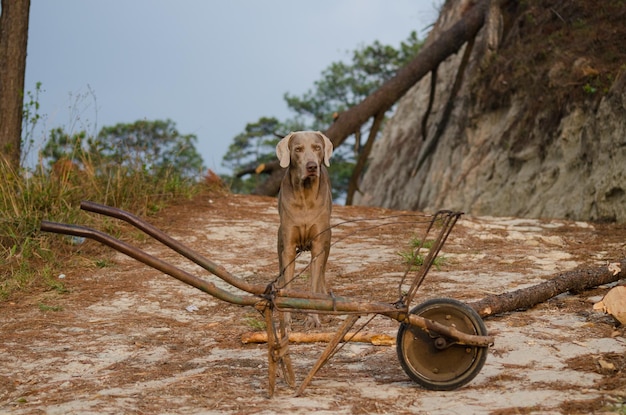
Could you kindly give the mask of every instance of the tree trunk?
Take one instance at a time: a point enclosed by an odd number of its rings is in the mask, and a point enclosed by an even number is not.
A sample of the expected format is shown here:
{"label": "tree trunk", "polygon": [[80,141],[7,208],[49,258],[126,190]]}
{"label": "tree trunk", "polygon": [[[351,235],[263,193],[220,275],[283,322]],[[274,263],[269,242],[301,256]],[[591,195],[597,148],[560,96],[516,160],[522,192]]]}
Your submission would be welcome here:
{"label": "tree trunk", "polygon": [[20,165],[21,147],[22,111],[23,105],[29,14],[30,0],[2,0],[1,4],[0,27],[0,156],[4,157],[12,168],[17,171]]}
{"label": "tree trunk", "polygon": [[618,281],[626,276],[626,258],[619,263],[619,269],[610,268],[606,266],[574,270],[562,273],[551,279],[537,285],[507,293],[488,296],[481,300],[468,305],[478,312],[482,317],[523,309],[527,309],[567,291],[578,292],[600,285]]}
{"label": "tree trunk", "polygon": [[358,156],[358,160],[354,167],[349,183],[346,198],[346,206],[352,206],[355,192],[358,191],[359,180],[363,171],[365,168],[367,160],[371,152],[376,137],[379,131],[384,118],[384,113],[380,113],[375,116],[365,145],[362,151]]}
{"label": "tree trunk", "polygon": [[[335,121],[325,133],[331,140],[336,148],[342,143],[371,117],[388,110],[415,84],[424,76],[435,68],[449,56],[457,52],[466,42],[475,37],[483,25],[490,0],[482,0],[466,11],[461,20],[444,32],[431,44],[422,48],[414,59],[397,73],[397,75],[386,82],[378,89],[357,105],[340,114]],[[266,168],[272,171],[269,179],[254,190],[252,194],[269,195],[277,195],[283,175],[283,169],[278,168],[278,161],[267,163]]]}

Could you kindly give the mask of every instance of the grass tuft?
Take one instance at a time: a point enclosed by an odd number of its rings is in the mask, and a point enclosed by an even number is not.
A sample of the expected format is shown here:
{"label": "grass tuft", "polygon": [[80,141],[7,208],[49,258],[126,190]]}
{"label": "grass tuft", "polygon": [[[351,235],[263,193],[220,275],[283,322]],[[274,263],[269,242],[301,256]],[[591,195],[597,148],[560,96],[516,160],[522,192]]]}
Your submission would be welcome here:
{"label": "grass tuft", "polygon": [[[28,289],[34,285],[42,285],[50,290],[65,292],[63,285],[54,275],[58,275],[61,260],[80,249],[81,242],[64,236],[39,232],[41,220],[97,226],[113,234],[119,233],[118,223],[108,218],[86,213],[80,210],[80,201],[88,200],[121,208],[142,216],[146,216],[156,213],[174,199],[191,198],[206,188],[206,183],[192,178],[182,177],[173,169],[166,171],[158,177],[151,176],[144,170],[117,166],[102,168],[93,165],[87,160],[83,160],[80,167],[74,164],[54,165],[49,170],[40,166],[33,170],[16,171],[0,156],[0,301],[6,299],[13,293]],[[99,260],[97,267],[107,266],[106,260]]]}
{"label": "grass tuft", "polygon": [[[409,242],[409,249],[398,253],[407,265],[413,268],[417,268],[423,265],[425,258],[424,251],[427,255],[427,251],[432,248],[434,241],[425,240],[422,246],[422,240],[417,238],[412,238]],[[445,256],[439,255],[434,259],[433,265],[438,269],[445,264],[446,260]],[[422,249],[418,252],[420,245]]]}

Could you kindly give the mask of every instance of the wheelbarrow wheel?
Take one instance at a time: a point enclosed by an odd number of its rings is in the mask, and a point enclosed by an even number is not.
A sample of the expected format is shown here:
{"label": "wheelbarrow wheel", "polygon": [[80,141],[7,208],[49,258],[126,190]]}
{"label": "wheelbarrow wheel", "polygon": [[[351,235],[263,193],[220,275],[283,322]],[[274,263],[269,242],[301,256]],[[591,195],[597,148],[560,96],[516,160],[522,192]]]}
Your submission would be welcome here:
{"label": "wheelbarrow wheel", "polygon": [[[470,382],[481,370],[485,362],[488,351],[487,347],[470,346],[455,344],[449,339],[436,333],[429,333],[422,329],[406,323],[401,323],[397,336],[396,349],[401,366],[411,379],[426,389],[439,391],[456,389]],[[447,326],[452,326],[464,333],[475,335],[487,335],[487,330],[481,318],[472,308],[457,300],[443,298],[429,300],[413,308],[409,313],[432,320]]]}

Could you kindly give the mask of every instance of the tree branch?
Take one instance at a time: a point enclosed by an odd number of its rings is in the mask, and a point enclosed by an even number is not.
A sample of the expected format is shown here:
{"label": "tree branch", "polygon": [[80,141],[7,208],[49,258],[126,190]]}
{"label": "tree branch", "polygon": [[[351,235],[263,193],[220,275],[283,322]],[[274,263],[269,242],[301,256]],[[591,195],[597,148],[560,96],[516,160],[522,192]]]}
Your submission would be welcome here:
{"label": "tree branch", "polygon": [[358,184],[361,174],[364,169],[379,130],[384,119],[384,112],[376,114],[365,145],[361,153],[353,170],[349,184],[346,199],[346,206],[352,205],[355,192],[358,191]]}
{"label": "tree branch", "polygon": [[614,282],[626,277],[626,259],[622,259],[619,264],[621,271],[616,272],[605,266],[573,270],[559,274],[553,278],[537,285],[502,294],[488,296],[481,300],[468,305],[478,312],[482,317],[523,309],[527,309],[567,291],[580,292],[597,286]]}
{"label": "tree branch", "polygon": [[[458,51],[464,43],[474,38],[483,25],[490,0],[480,0],[472,7],[466,11],[463,17],[449,29],[441,33],[436,40],[421,49],[413,60],[398,72],[396,76],[390,79],[374,92],[357,105],[340,114],[336,120],[325,132],[336,148],[343,143],[350,135],[354,133],[371,117],[388,110],[414,85],[424,76],[448,57]],[[271,195],[277,195],[283,175],[277,168],[266,181],[254,190],[252,194]],[[272,162],[277,165],[278,161]]]}
{"label": "tree branch", "polygon": [[[465,70],[469,62],[469,59],[474,46],[475,38],[469,40],[460,64],[447,102],[445,106],[441,117],[436,129],[435,133],[431,139],[424,144],[420,151],[416,165],[411,174],[413,176],[417,173],[426,160],[436,149],[439,139],[443,134],[450,118],[454,105],[455,99],[462,85]],[[427,137],[427,132],[422,130],[424,139]],[[426,120],[423,121],[422,128],[426,127]]]}

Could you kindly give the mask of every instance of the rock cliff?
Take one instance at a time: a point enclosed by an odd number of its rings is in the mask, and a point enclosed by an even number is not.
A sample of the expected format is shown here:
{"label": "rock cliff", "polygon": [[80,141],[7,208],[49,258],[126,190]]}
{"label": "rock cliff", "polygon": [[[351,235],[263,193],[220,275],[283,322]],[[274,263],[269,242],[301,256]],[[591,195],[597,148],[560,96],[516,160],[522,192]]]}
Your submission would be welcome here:
{"label": "rock cliff", "polygon": [[[402,98],[373,151],[369,166],[360,185],[361,193],[356,195],[355,204],[417,210],[458,209],[474,215],[508,216],[626,222],[626,45],[626,9],[621,2],[601,2],[577,0],[550,2],[535,0],[526,2],[492,2],[486,22],[476,40],[438,66],[432,89],[432,74],[424,78]],[[444,5],[441,15],[425,42],[431,42],[444,30],[461,18],[472,2],[468,0],[450,0]],[[432,93],[432,111],[426,116]]]}

